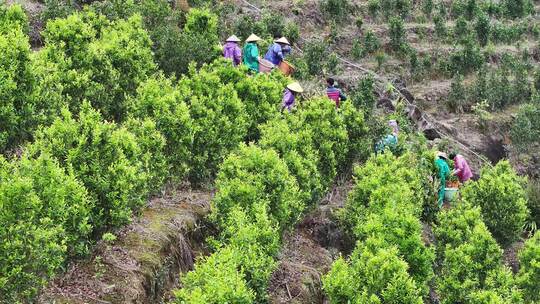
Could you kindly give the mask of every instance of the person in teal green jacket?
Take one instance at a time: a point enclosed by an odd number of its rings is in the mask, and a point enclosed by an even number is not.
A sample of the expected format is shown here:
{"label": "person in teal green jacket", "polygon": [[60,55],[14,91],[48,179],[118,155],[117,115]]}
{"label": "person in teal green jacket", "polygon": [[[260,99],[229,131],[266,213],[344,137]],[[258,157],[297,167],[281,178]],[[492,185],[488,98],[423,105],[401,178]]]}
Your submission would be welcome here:
{"label": "person in teal green jacket", "polygon": [[436,155],[435,160],[435,164],[438,170],[438,173],[440,181],[440,187],[438,193],[438,204],[439,208],[442,208],[444,200],[445,193],[446,183],[447,178],[450,176],[450,169],[446,161],[447,157],[445,153],[441,152],[437,152]]}
{"label": "person in teal green jacket", "polygon": [[246,40],[246,44],[243,50],[243,63],[247,66],[250,71],[259,72],[259,52],[257,42],[261,40],[261,38],[254,34],[251,34]]}

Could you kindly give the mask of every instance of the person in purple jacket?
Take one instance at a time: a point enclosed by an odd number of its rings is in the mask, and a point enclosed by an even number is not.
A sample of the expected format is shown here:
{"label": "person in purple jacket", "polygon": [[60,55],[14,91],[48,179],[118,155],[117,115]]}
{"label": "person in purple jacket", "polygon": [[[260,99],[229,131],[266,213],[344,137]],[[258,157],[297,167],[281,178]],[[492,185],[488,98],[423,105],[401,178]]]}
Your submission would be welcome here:
{"label": "person in purple jacket", "polygon": [[295,103],[295,100],[296,94],[301,93],[303,92],[303,88],[301,86],[298,82],[295,82],[288,85],[287,86],[284,92],[283,101],[281,111],[285,109],[287,109],[290,113]]}
{"label": "person in purple jacket", "polygon": [[240,47],[238,46],[238,42],[240,42],[240,40],[237,36],[233,35],[226,40],[226,43],[223,50],[223,56],[228,59],[232,61],[234,66],[236,66],[240,64],[242,59],[242,56]]}
{"label": "person in purple jacket", "polygon": [[288,40],[284,37],[281,38],[274,41],[274,42],[269,48],[264,58],[265,59],[271,62],[276,66],[280,64],[284,59],[285,55],[289,53],[290,51],[290,44]]}

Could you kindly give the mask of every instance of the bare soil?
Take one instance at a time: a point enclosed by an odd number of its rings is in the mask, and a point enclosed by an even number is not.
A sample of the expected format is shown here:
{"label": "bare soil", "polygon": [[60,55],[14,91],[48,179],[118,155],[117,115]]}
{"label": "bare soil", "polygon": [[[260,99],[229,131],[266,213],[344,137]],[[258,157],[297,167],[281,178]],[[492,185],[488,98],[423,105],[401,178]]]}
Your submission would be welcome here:
{"label": "bare soil", "polygon": [[205,250],[202,246],[201,219],[210,211],[209,203],[212,196],[211,192],[199,192],[187,190],[176,192],[161,198],[153,199],[137,220],[128,226],[116,232],[117,240],[111,244],[101,240],[89,258],[72,263],[64,274],[60,275],[44,289],[39,298],[38,303],[154,303],[160,303],[162,299],[178,281],[179,273],[191,270],[196,256]]}
{"label": "bare soil", "polygon": [[352,183],[348,179],[338,183],[326,197],[322,199],[318,206],[307,215],[293,230],[284,236],[284,245],[279,256],[279,268],[274,272],[270,281],[269,291],[270,303],[325,303],[324,294],[322,288],[322,276],[328,272],[335,258],[340,254],[347,254],[353,246],[341,230],[334,217],[334,212],[343,206],[349,191],[352,187]]}

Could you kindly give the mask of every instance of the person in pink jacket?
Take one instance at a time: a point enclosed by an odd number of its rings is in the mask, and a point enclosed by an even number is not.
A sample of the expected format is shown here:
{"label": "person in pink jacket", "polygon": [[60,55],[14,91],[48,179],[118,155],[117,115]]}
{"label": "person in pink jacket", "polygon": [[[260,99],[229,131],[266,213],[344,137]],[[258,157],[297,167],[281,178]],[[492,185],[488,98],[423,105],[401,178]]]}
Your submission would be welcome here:
{"label": "person in pink jacket", "polygon": [[454,168],[453,175],[456,175],[461,183],[464,183],[472,178],[473,175],[469,166],[467,162],[463,156],[454,152],[452,152],[449,156],[450,159],[454,161]]}

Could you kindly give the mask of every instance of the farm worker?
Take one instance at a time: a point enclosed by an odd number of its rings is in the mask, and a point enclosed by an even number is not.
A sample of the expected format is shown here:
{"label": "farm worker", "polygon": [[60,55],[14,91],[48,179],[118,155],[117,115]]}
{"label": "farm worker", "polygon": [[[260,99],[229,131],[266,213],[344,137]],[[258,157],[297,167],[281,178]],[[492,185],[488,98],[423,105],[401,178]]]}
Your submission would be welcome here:
{"label": "farm worker", "polygon": [[442,152],[436,152],[435,163],[436,166],[438,170],[438,173],[440,181],[440,187],[438,193],[438,204],[439,208],[442,208],[444,200],[446,183],[447,176],[448,178],[450,174],[450,170],[448,165],[446,161],[447,157],[446,153]]}
{"label": "farm worker", "polygon": [[239,48],[238,43],[240,40],[237,36],[233,35],[226,40],[226,42],[223,52],[224,57],[229,59],[233,61],[234,66],[236,66],[241,63],[242,58],[240,46]]}
{"label": "farm worker", "polygon": [[327,78],[327,86],[328,84],[326,91],[328,98],[332,100],[336,103],[336,107],[339,107],[341,101],[345,101],[347,98],[340,89],[339,89],[334,86],[335,82],[336,81],[332,78]]}
{"label": "farm worker", "polygon": [[[288,49],[290,50],[290,44],[286,38],[282,36],[282,38],[275,40],[274,42],[269,48],[265,56],[265,59],[271,62],[275,65],[278,65],[283,61]],[[284,54],[284,50],[285,48],[285,52]]]}
{"label": "farm worker", "polygon": [[258,41],[263,40],[255,34],[251,34],[246,40],[246,44],[243,50],[243,63],[247,66],[250,71],[259,72],[259,50],[257,44]]}
{"label": "farm worker", "polygon": [[377,142],[375,146],[375,152],[378,153],[382,153],[384,152],[386,148],[394,149],[396,148],[398,144],[399,126],[396,120],[388,120],[388,125],[392,130],[391,134],[386,135],[386,136]]}
{"label": "farm worker", "polygon": [[466,160],[462,155],[455,153],[457,152],[452,152],[449,156],[452,161],[453,159],[454,163],[454,169],[452,173],[454,175],[456,175],[461,183],[464,183],[472,178],[472,173],[467,161]]}
{"label": "farm worker", "polygon": [[301,93],[303,92],[303,88],[301,86],[298,82],[294,82],[286,86],[284,93],[283,100],[281,111],[286,108],[290,113],[295,103],[295,98],[296,94]]}

